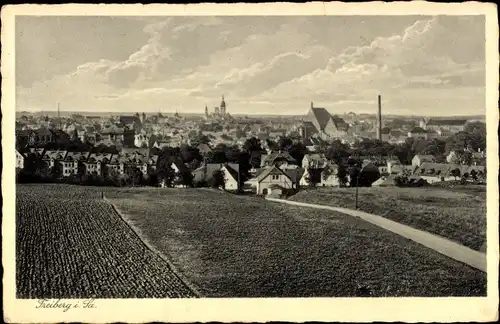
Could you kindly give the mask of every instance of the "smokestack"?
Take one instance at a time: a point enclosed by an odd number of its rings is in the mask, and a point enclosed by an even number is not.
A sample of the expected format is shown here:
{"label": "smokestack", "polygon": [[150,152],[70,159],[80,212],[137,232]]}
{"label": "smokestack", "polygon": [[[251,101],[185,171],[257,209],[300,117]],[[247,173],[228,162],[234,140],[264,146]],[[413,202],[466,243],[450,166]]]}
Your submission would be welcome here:
{"label": "smokestack", "polygon": [[381,99],[381,95],[378,95],[378,104],[377,123],[377,138],[378,140],[382,140],[382,116]]}

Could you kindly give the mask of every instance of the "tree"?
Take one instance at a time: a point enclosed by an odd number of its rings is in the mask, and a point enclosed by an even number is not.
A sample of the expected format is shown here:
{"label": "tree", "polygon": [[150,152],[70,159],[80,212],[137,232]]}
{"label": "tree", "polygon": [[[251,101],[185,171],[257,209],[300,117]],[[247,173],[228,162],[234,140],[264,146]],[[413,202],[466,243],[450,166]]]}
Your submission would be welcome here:
{"label": "tree", "polygon": [[471,169],[470,175],[474,182],[476,182],[478,179],[478,174],[476,170],[474,168],[472,171]]}
{"label": "tree", "polygon": [[308,151],[306,147],[303,143],[299,142],[292,144],[288,151],[289,154],[300,164],[303,159],[305,155]]}
{"label": "tree", "polygon": [[409,182],[409,180],[407,176],[401,175],[399,175],[394,178],[395,185],[399,187],[407,186]]}
{"label": "tree", "polygon": [[56,179],[60,178],[62,175],[62,165],[60,161],[59,160],[55,160],[54,162],[54,166],[51,168],[50,173],[51,176]]}
{"label": "tree", "polygon": [[79,178],[80,183],[81,182],[86,172],[86,169],[84,163],[82,161],[78,161],[77,174]]}
{"label": "tree", "polygon": [[212,175],[211,187],[214,188],[225,188],[225,178],[224,171],[220,169],[218,169],[214,171]]}
{"label": "tree", "polygon": [[310,187],[315,187],[317,184],[321,182],[321,169],[315,168],[309,168],[307,169],[308,173],[307,178],[307,182]]}
{"label": "tree", "polygon": [[455,177],[455,179],[456,181],[457,177],[460,177],[461,173],[459,169],[457,168],[452,170],[451,169],[450,174],[451,176]]}
{"label": "tree", "polygon": [[254,168],[259,168],[261,164],[261,160],[262,152],[260,151],[252,151],[250,157],[250,165]]}
{"label": "tree", "polygon": [[345,166],[343,165],[345,164],[338,164],[337,176],[339,183],[339,185],[342,189],[342,187],[346,187],[348,180],[347,176],[348,174]]}
{"label": "tree", "polygon": [[334,161],[335,163],[339,165],[343,163],[344,159],[348,158],[350,155],[350,149],[348,145],[344,144],[339,140],[334,140],[328,148],[327,150],[326,157],[330,160]]}
{"label": "tree", "polygon": [[324,182],[328,181],[329,178],[334,174],[332,168],[330,166],[326,166],[322,171],[322,179]]}
{"label": "tree", "polygon": [[291,148],[293,144],[293,142],[290,138],[286,137],[283,137],[279,139],[277,145],[279,150],[285,151],[289,151]]}
{"label": "tree", "polygon": [[186,187],[193,187],[194,185],[194,177],[190,170],[186,169],[184,170],[182,170],[179,175],[178,174],[179,179],[178,183]]}
{"label": "tree", "polygon": [[251,153],[256,151],[261,152],[262,150],[262,148],[261,143],[259,139],[255,137],[250,137],[252,138],[247,139],[243,145],[243,149],[249,153],[251,154]]}
{"label": "tree", "polygon": [[171,187],[173,185],[175,178],[175,171],[172,169],[171,164],[172,159],[168,154],[168,152],[164,151],[158,158],[157,165],[157,169],[158,181],[164,183],[167,187]]}

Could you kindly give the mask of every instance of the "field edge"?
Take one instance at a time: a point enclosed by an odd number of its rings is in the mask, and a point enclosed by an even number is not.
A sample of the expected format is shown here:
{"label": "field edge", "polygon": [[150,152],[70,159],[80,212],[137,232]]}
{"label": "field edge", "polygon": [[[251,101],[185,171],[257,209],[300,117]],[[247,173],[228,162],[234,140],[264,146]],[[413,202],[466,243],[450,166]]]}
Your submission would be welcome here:
{"label": "field edge", "polygon": [[122,222],[126,224],[127,228],[128,226],[134,234],[146,247],[148,249],[160,257],[162,260],[166,262],[171,270],[178,279],[190,290],[197,296],[193,298],[204,298],[199,289],[193,284],[182,274],[168,257],[163,253],[147,242],[140,234],[139,230],[127,220],[126,213],[124,213],[103,194],[103,199],[106,203],[110,205],[111,207],[119,216]]}

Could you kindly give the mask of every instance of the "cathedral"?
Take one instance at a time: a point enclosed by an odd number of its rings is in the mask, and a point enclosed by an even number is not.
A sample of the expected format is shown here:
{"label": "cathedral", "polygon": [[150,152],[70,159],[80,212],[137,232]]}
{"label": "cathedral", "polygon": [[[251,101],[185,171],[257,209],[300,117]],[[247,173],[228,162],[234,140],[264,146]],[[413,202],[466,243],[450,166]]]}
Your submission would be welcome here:
{"label": "cathedral", "polygon": [[208,108],[209,107],[205,106],[205,119],[214,118],[221,118],[228,117],[229,115],[227,112],[226,107],[226,103],[224,99],[224,96],[222,96],[222,99],[219,107],[215,107],[214,110],[215,111],[211,114],[209,113]]}

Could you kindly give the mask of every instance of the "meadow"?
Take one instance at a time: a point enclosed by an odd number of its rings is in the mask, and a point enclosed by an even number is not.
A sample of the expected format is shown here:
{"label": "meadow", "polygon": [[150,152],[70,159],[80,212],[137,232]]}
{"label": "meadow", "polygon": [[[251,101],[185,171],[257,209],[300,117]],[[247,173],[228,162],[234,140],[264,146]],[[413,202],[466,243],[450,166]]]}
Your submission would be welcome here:
{"label": "meadow", "polygon": [[[470,185],[458,185],[448,188],[442,188],[438,186],[430,186],[415,188],[383,187],[359,188],[359,195],[358,206],[360,210],[377,215],[423,230],[439,235],[462,244],[472,249],[485,252],[486,248],[486,186],[468,184]],[[326,188],[322,187],[303,190],[288,199],[289,200],[355,209],[355,188]]]}
{"label": "meadow", "polygon": [[382,297],[411,296],[485,296],[486,275],[482,272],[450,259],[431,250],[356,218],[329,211],[272,203],[259,198],[233,195],[208,189],[125,189],[118,192],[106,193],[107,200],[113,204],[145,241],[157,251],[171,260],[177,270],[194,285],[203,296],[212,297],[339,297],[372,296]]}

